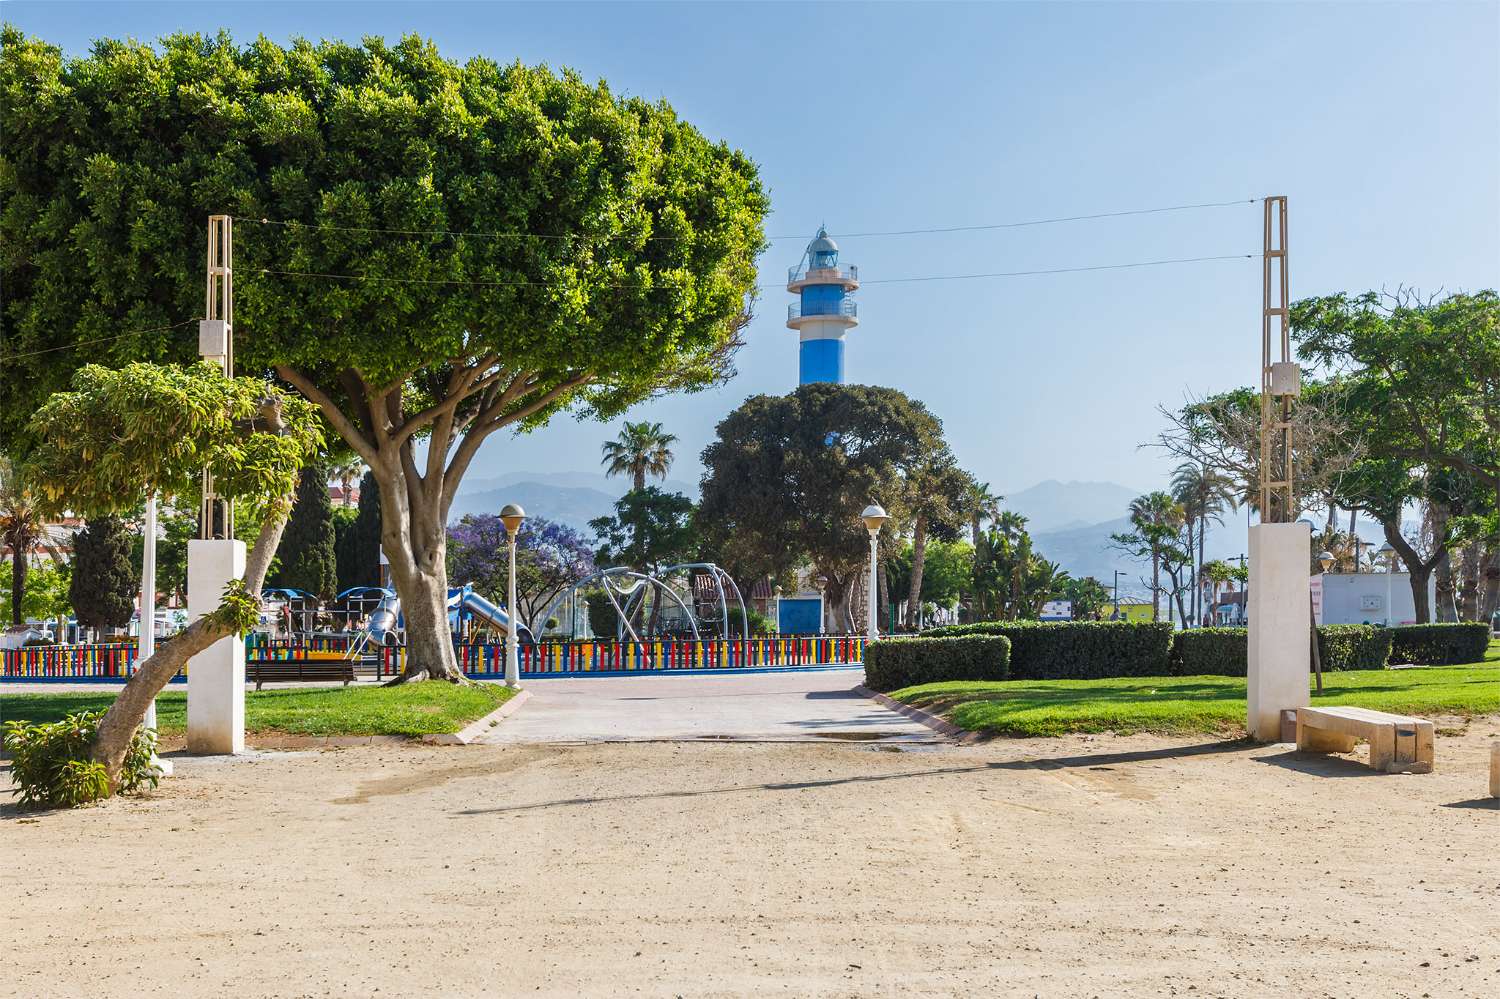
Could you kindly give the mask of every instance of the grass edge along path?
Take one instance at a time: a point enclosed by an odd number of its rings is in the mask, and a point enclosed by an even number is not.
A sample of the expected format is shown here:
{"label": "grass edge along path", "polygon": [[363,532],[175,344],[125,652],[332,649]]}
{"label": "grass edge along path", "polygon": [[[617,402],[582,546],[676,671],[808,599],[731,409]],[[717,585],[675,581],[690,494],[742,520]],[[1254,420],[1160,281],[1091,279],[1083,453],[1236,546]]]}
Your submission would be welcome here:
{"label": "grass edge along path", "polygon": [[[483,683],[462,686],[432,681],[390,687],[368,684],[339,687],[297,687],[245,692],[245,726],[247,733],[277,733],[300,736],[351,736],[390,735],[415,737],[456,732],[507,702],[517,691],[497,684]],[[105,709],[116,696],[113,691],[22,694],[0,694],[0,721],[20,719],[40,722],[58,720],[70,712]],[[166,738],[184,733],[186,721],[186,691],[168,689],[157,698],[159,731]]]}
{"label": "grass edge along path", "polygon": [[[1190,735],[1195,734],[1244,735],[1245,727],[1246,680],[1242,677],[1205,676],[1139,677],[1092,680],[1007,681],[952,681],[913,686],[889,693],[894,699],[939,715],[967,731],[1010,737],[1044,737],[1078,733]],[[1500,713],[1500,663],[1463,666],[1325,673],[1323,693],[1313,692],[1311,703],[1361,706],[1400,714],[1473,716]]]}

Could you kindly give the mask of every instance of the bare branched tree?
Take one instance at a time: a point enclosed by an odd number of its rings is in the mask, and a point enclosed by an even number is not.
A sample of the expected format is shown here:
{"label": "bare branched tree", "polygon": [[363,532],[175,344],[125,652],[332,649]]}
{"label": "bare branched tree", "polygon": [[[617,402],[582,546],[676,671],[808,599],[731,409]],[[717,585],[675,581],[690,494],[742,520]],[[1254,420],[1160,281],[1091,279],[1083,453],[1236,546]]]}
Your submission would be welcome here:
{"label": "bare branched tree", "polygon": [[[1259,512],[1260,412],[1257,393],[1248,388],[1203,398],[1190,398],[1180,410],[1157,407],[1168,423],[1155,442],[1146,445],[1233,479],[1245,501]],[[1340,411],[1340,393],[1330,386],[1309,386],[1292,411],[1294,468],[1292,519],[1325,504],[1327,495],[1336,492],[1341,478],[1365,453],[1364,439]]]}

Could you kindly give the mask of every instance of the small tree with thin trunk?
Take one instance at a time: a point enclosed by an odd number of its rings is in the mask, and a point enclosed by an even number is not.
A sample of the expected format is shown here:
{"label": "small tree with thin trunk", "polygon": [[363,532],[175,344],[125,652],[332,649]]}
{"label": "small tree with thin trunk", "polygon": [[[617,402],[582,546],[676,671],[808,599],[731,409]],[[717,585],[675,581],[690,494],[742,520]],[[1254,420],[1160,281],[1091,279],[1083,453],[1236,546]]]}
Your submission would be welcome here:
{"label": "small tree with thin trunk", "polygon": [[[91,365],[76,373],[71,391],[54,395],[36,412],[30,427],[41,443],[30,463],[47,508],[103,516],[134,510],[153,491],[166,498],[193,498],[205,467],[211,470],[220,496],[244,498],[244,513],[260,519],[260,532],[248,553],[245,576],[228,584],[220,609],[197,620],[141,662],[100,723],[90,756],[105,767],[112,791],[117,786],[124,757],[151,701],[190,658],[231,634],[245,632],[256,623],[260,588],[281,536],[301,467],[312,459],[322,442],[314,407],[254,378],[229,379],[211,365],[161,366],[138,363],[114,371]],[[267,398],[280,405],[279,419],[269,426],[260,419]]]}

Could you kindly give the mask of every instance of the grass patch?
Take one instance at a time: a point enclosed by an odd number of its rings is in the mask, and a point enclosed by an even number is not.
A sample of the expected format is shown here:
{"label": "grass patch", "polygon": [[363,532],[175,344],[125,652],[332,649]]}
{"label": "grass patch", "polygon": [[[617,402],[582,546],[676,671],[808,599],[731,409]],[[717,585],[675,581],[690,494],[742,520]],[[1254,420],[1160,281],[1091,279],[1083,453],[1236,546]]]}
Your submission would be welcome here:
{"label": "grass patch", "polygon": [[[460,686],[441,682],[425,682],[388,688],[370,684],[320,688],[287,688],[246,692],[246,729],[250,732],[270,732],[310,736],[401,735],[406,736],[451,733],[492,711],[516,693],[511,689],[488,683]],[[0,694],[0,720],[23,719],[36,722],[55,721],[72,712],[106,708],[114,701],[114,692]],[[186,727],[186,692],[168,689],[157,698],[159,732],[165,736],[181,735]]]}
{"label": "grass patch", "polygon": [[[1015,737],[1055,736],[1072,733],[1244,734],[1246,682],[1243,678],[1212,676],[1036,681],[956,681],[915,686],[892,692],[892,698],[939,714],[966,730]],[[1500,648],[1493,644],[1483,665],[1325,673],[1323,694],[1313,693],[1312,704],[1356,705],[1401,714],[1470,716],[1500,713]]]}

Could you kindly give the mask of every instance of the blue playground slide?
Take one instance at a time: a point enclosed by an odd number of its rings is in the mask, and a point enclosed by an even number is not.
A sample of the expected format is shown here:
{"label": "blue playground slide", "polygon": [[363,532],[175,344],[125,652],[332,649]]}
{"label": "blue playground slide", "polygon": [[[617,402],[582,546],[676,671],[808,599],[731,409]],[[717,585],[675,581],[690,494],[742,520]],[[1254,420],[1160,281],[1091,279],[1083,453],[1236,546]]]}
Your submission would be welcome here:
{"label": "blue playground slide", "polygon": [[[508,631],[510,624],[510,617],[504,608],[494,604],[474,591],[468,586],[450,590],[448,602],[450,616],[456,626],[458,614],[465,614],[478,619],[501,631]],[[533,645],[535,640],[530,631],[524,624],[517,628],[518,641]]]}
{"label": "blue playground slide", "polygon": [[[400,598],[391,590],[377,590],[371,587],[369,592],[382,594],[376,609],[372,611],[356,647],[361,652],[366,645],[379,646],[396,642],[398,629],[403,626]],[[450,625],[457,634],[462,615],[476,618],[503,632],[508,630],[510,619],[506,611],[465,586],[460,588],[450,588],[447,603]],[[532,645],[535,640],[528,628],[523,625],[518,629],[518,640]]]}

